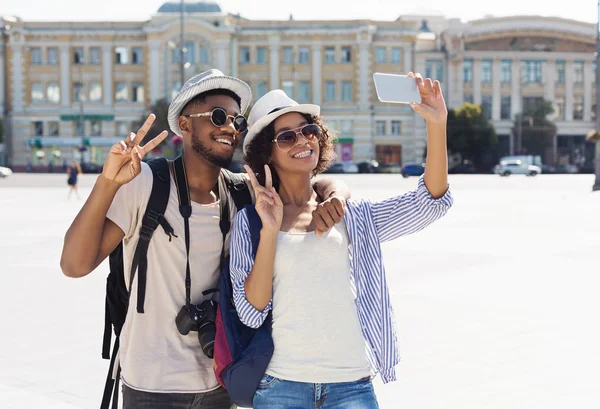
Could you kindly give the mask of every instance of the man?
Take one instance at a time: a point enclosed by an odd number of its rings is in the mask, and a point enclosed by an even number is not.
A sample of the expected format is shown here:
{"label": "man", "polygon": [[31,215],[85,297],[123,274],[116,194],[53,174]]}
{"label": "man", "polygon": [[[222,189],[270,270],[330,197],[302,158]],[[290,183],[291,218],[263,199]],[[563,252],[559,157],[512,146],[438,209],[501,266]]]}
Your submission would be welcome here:
{"label": "man", "polygon": [[[178,191],[171,174],[171,190],[165,216],[177,236],[158,233],[153,235],[148,248],[146,294],[143,314],[136,312],[137,280],[133,280],[127,316],[120,337],[119,361],[123,386],[123,409],[229,408],[234,407],[226,391],[219,387],[213,371],[213,362],[202,351],[196,332],[180,335],[174,320],[186,300],[184,279],[187,263],[183,218],[179,212]],[[183,155],[192,208],[189,220],[191,287],[192,304],[198,304],[206,298],[201,292],[217,287],[223,238],[219,225],[219,207],[217,183],[222,169],[228,167],[247,125],[243,115],[251,100],[251,91],[246,83],[236,78],[226,76],[218,70],[209,70],[189,80],[170,104],[168,115],[170,129],[183,137]],[[64,274],[70,277],[82,277],[94,270],[123,239],[124,266],[130,266],[140,234],[140,228],[153,183],[152,171],[141,159],[167,136],[166,130],[144,145],[140,146],[155,118],[152,113],[136,134],[131,133],[125,140],[112,147],[89,198],[66,233],[61,263]],[[324,231],[339,221],[343,213],[343,201],[333,196],[334,188],[345,195],[344,185],[323,182],[318,188],[320,196],[328,199],[313,214],[318,230]],[[128,283],[131,272],[126,269],[125,278]]]}

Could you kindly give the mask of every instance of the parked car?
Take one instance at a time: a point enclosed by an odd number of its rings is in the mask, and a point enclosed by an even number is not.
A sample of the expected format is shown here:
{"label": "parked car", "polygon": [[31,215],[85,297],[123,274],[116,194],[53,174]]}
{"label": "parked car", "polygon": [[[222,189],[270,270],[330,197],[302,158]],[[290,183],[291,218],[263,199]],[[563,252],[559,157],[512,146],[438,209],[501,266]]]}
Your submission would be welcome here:
{"label": "parked car", "polygon": [[379,166],[378,162],[374,160],[369,160],[371,161],[365,161],[357,163],[359,173],[378,173],[379,171]]}
{"label": "parked car", "polygon": [[521,174],[529,176],[535,176],[542,173],[542,167],[535,165],[531,165],[527,163],[520,160],[513,160],[509,161],[501,161],[494,169],[494,173],[503,176],[508,176],[512,174]]}
{"label": "parked car", "polygon": [[0,178],[4,178],[12,175],[12,173],[13,173],[11,169],[7,167],[1,167],[0,165]]}
{"label": "parked car", "polygon": [[471,161],[465,160],[465,161],[450,168],[448,171],[449,174],[473,174],[477,171],[474,165]]}
{"label": "parked car", "polygon": [[399,163],[384,163],[379,165],[379,173],[402,173],[402,168]]}
{"label": "parked car", "polygon": [[406,178],[410,176],[419,176],[423,175],[425,168],[424,169],[424,164],[412,163],[406,163],[402,168],[402,172],[401,170],[402,176]]}

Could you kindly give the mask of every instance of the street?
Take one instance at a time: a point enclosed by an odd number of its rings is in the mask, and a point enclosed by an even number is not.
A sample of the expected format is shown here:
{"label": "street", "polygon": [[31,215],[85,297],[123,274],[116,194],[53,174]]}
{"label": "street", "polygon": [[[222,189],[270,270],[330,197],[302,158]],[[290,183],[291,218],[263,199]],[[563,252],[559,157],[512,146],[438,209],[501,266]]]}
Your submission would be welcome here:
{"label": "street", "polygon": [[[383,245],[385,262],[397,323],[402,361],[397,369],[398,381],[387,385],[374,381],[381,409],[563,409],[600,407],[600,355],[597,350],[600,343],[600,193],[591,193],[594,175],[541,175],[536,177],[481,175],[449,175],[455,202],[447,216],[422,232]],[[16,174],[0,181],[0,251],[4,281],[0,287],[0,308],[2,312],[2,335],[0,345],[0,393],[4,409],[93,409],[99,407],[108,364],[101,356],[105,284],[108,267],[106,262],[90,275],[79,280],[64,277],[59,266],[63,235],[89,193],[97,175],[82,175],[80,189],[82,200],[68,199],[67,174]],[[343,180],[351,187],[353,198],[379,199],[416,188],[417,178],[404,179],[399,175],[326,175]]]}

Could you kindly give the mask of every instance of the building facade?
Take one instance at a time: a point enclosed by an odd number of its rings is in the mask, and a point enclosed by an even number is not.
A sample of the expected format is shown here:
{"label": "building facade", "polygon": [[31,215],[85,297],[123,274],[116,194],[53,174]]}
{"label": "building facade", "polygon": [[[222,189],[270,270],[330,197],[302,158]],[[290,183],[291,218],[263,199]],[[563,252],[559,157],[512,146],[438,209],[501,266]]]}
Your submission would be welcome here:
{"label": "building facade", "polygon": [[[412,70],[441,81],[451,109],[467,101],[481,104],[500,135],[502,154],[518,151],[511,130],[512,118],[521,112],[522,102],[545,97],[556,105],[558,132],[553,152],[545,160],[576,160],[575,150],[587,150],[583,137],[593,126],[595,26],[563,19],[532,17],[492,18],[465,23],[440,16],[402,16],[395,21],[255,21],[222,12],[216,3],[184,3],[184,80],[212,66],[250,83],[255,100],[271,89],[280,88],[298,101],[320,104],[328,124],[338,132],[338,160],[356,162],[373,158],[383,163],[422,162],[426,144],[424,121],[407,106],[378,102],[372,79],[373,72],[405,73]],[[165,98],[168,102],[181,86],[180,4],[166,2],[150,20],[141,22],[69,22],[45,23],[6,18],[0,21],[3,33],[0,49],[0,108],[4,115],[6,152],[9,164],[16,169],[43,167],[54,161],[79,160],[102,163],[109,147],[136,127],[155,101]]]}

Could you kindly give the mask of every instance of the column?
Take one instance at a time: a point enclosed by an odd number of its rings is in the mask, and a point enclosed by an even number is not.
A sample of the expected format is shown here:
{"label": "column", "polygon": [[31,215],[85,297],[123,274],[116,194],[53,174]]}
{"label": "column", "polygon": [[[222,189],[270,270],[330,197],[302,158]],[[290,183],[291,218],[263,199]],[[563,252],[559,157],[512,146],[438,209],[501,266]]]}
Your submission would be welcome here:
{"label": "column", "polygon": [[573,61],[567,61],[565,69],[565,121],[573,121],[573,108],[574,86],[574,78],[573,74],[574,66]]}
{"label": "column", "polygon": [[60,79],[61,99],[61,103],[62,107],[66,108],[70,107],[71,102],[71,98],[70,68],[71,70],[70,61],[70,48],[66,45],[60,46],[60,56],[59,60],[60,66]]}
{"label": "column", "polygon": [[269,75],[270,81],[269,85],[271,90],[276,89],[280,89],[281,87],[279,75],[279,66],[280,60],[279,56],[280,42],[280,38],[276,36],[269,37],[269,53],[270,51],[269,60]]}
{"label": "column", "polygon": [[150,101],[152,105],[155,102],[160,99],[160,77],[159,73],[160,67],[160,48],[161,44],[159,40],[151,40],[149,46],[150,54],[149,58],[150,70]]}
{"label": "column", "polygon": [[413,45],[411,44],[406,44],[403,49],[404,65],[404,73],[406,74],[409,72],[414,71],[412,66],[413,64],[412,54],[413,50]]}
{"label": "column", "polygon": [[521,61],[513,59],[511,62],[511,119],[514,119],[516,115],[521,113],[521,72]]}
{"label": "column", "polygon": [[215,41],[214,53],[215,57],[216,68],[223,72],[225,75],[229,71],[227,70],[228,66],[227,61],[228,63],[228,44],[229,40],[225,39],[226,40],[219,40]]}
{"label": "column", "polygon": [[322,66],[323,62],[322,51],[322,43],[313,43],[311,48],[312,50],[312,100],[314,104],[318,105],[322,105]]}
{"label": "column", "polygon": [[103,99],[105,107],[112,107],[113,103],[113,51],[111,45],[104,45],[102,48],[103,55],[102,56],[103,78]]}
{"label": "column", "polygon": [[544,98],[549,101],[554,102],[555,98],[555,87],[556,77],[555,79],[556,70],[555,61],[548,61],[544,63],[543,83],[544,81]]}
{"label": "column", "polygon": [[593,81],[594,79],[594,73],[593,68],[592,61],[585,61],[584,66],[584,118],[583,116],[584,121],[591,121],[592,105],[592,89],[594,85]]}
{"label": "column", "polygon": [[501,60],[497,59],[494,59],[492,65],[492,120],[496,121],[501,119]]}
{"label": "column", "polygon": [[230,53],[231,58],[230,65],[230,75],[234,77],[238,77],[239,69],[239,48],[238,41],[237,37],[233,36],[231,40],[230,47],[231,48]]}
{"label": "column", "polygon": [[481,91],[481,60],[475,58],[473,61],[473,103],[479,106],[482,102]]}
{"label": "column", "polygon": [[371,42],[362,40],[359,44],[360,49],[359,54],[358,96],[359,106],[359,110],[363,112],[369,110],[369,94],[370,84],[372,83],[370,65],[370,52]]}

